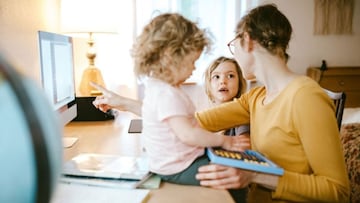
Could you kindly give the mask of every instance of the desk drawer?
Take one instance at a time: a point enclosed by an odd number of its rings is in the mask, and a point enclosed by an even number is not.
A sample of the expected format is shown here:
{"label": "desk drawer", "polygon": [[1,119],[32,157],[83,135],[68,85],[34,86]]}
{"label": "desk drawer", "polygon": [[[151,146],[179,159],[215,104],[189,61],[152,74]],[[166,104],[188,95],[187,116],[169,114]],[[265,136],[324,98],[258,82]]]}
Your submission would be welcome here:
{"label": "desk drawer", "polygon": [[344,76],[338,75],[340,76],[330,76],[322,77],[319,83],[322,87],[329,89],[333,91],[360,91],[360,75],[348,76]]}
{"label": "desk drawer", "polygon": [[311,67],[307,69],[307,75],[312,78],[316,81],[324,88],[334,91],[338,92],[342,91],[346,93],[347,99],[346,97],[345,107],[360,107],[360,67],[356,66],[357,67],[346,66],[342,67],[328,67],[328,69],[322,72],[319,67]]}
{"label": "desk drawer", "polygon": [[346,92],[346,98],[347,96],[345,103],[345,107],[360,107],[360,91],[350,91]]}

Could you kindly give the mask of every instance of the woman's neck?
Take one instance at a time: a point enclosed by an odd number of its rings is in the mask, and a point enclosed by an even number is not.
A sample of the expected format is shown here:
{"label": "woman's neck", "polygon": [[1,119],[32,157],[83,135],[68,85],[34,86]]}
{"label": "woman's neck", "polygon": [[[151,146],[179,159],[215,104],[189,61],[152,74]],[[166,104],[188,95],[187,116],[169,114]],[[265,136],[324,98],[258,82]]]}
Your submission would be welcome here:
{"label": "woman's neck", "polygon": [[255,65],[256,68],[255,73],[257,79],[265,86],[266,90],[266,96],[263,102],[265,104],[269,103],[279,95],[282,90],[286,88],[289,83],[298,76],[294,73],[290,71],[284,60],[276,56],[268,54],[264,56],[264,53],[260,58],[259,56],[257,62]]}
{"label": "woman's neck", "polygon": [[274,93],[281,90],[294,78],[295,74],[289,70],[288,66],[284,60],[277,56],[272,55],[268,53],[264,54],[265,53],[260,53],[256,58],[254,66],[255,68],[255,75],[258,80],[266,87],[267,92]]}

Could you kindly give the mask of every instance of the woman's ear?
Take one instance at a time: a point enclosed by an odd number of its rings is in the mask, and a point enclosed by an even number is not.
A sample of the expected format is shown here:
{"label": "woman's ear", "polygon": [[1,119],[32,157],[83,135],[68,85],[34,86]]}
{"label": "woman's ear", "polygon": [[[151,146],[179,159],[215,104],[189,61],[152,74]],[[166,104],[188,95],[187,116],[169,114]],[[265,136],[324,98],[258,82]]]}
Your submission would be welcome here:
{"label": "woman's ear", "polygon": [[248,52],[253,50],[254,45],[254,41],[251,39],[249,34],[247,33],[249,32],[244,32],[243,34],[244,48],[247,52],[248,50]]}

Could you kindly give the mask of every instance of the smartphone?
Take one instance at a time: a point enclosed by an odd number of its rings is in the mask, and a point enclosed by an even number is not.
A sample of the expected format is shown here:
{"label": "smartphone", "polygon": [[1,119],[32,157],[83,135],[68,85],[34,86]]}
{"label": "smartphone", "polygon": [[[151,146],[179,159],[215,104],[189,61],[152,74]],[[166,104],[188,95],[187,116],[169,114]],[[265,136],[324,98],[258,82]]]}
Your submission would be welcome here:
{"label": "smartphone", "polygon": [[140,119],[133,119],[130,121],[129,130],[128,128],[128,133],[141,133],[142,131],[142,120]]}

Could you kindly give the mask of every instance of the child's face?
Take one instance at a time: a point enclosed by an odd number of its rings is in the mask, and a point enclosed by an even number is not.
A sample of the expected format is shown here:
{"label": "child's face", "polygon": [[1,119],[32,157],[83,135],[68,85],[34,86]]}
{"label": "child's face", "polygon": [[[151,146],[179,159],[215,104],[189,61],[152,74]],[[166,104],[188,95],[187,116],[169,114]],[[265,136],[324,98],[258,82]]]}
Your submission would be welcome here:
{"label": "child's face", "polygon": [[235,65],[231,62],[224,62],[220,64],[219,64],[217,68],[215,68],[211,74],[210,82],[211,90],[210,90],[213,97],[215,103],[218,104],[230,101],[236,96],[239,90],[239,78],[237,70]]}
{"label": "child's face", "polygon": [[200,56],[202,52],[200,51],[198,52],[192,52],[186,56],[184,58],[181,64],[180,65],[179,73],[177,75],[178,83],[176,84],[180,84],[182,83],[191,76],[196,67],[195,68],[195,63]]}

